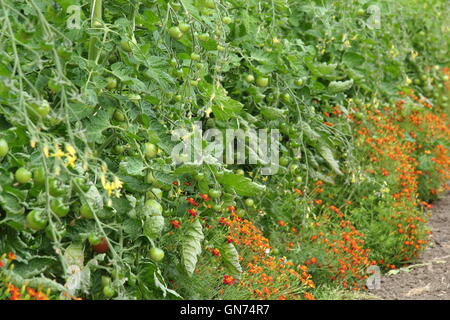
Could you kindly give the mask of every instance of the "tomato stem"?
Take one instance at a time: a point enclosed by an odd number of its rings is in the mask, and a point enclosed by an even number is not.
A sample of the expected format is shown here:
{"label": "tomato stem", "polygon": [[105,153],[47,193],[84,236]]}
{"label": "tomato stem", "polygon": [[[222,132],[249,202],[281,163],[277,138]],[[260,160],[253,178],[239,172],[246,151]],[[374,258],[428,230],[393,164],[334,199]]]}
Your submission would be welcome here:
{"label": "tomato stem", "polygon": [[[91,15],[91,27],[97,27],[99,22],[100,23],[101,23],[102,17],[102,0],[92,0]],[[93,35],[90,39],[89,45],[88,58],[90,60],[96,60],[98,56],[99,52],[98,44],[100,42],[97,36]]]}

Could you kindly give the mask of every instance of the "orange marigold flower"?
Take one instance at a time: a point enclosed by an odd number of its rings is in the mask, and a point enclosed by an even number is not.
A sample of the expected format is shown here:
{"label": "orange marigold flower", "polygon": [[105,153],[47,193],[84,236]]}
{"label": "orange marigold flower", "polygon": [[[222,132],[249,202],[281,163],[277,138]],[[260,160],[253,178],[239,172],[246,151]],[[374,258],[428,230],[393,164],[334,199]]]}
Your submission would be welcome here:
{"label": "orange marigold flower", "polygon": [[228,275],[224,275],[223,282],[223,283],[227,285],[231,285],[235,283],[238,280],[233,277]]}
{"label": "orange marigold flower", "polygon": [[173,227],[177,229],[180,228],[180,227],[182,223],[178,220],[171,220],[170,222]]}
{"label": "orange marigold flower", "polygon": [[193,209],[189,209],[188,212],[191,216],[196,217],[198,214],[196,209],[192,208]]}
{"label": "orange marigold flower", "polygon": [[283,220],[279,220],[278,223],[280,226],[285,226],[289,224],[286,222],[281,221]]}
{"label": "orange marigold flower", "polygon": [[12,261],[15,260],[16,260],[17,257],[16,256],[13,252],[9,252],[11,253],[8,253],[8,259]]}
{"label": "orange marigold flower", "polygon": [[193,198],[190,197],[186,199],[187,201],[187,202],[196,207],[200,206],[199,205]]}
{"label": "orange marigold flower", "polygon": [[304,295],[305,299],[310,300],[315,300],[314,296],[311,294],[307,292],[305,292]]}

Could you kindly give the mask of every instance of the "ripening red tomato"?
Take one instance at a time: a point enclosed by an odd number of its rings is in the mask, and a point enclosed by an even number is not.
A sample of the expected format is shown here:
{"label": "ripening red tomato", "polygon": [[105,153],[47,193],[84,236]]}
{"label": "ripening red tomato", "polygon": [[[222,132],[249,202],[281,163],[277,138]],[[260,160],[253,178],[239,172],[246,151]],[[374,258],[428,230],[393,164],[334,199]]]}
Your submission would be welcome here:
{"label": "ripening red tomato", "polygon": [[92,247],[95,252],[98,253],[106,253],[109,249],[109,247],[107,241],[104,237],[102,237],[97,245],[93,245]]}

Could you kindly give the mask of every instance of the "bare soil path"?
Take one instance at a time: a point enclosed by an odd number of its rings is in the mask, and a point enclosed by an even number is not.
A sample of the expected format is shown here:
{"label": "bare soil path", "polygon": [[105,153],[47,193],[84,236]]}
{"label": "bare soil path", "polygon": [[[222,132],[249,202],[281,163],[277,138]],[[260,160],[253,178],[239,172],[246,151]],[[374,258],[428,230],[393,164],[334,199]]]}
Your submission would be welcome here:
{"label": "bare soil path", "polygon": [[429,222],[429,226],[433,233],[430,240],[430,246],[422,252],[421,261],[406,268],[400,269],[398,273],[393,275],[383,275],[381,282],[381,289],[373,291],[371,293],[382,299],[391,300],[450,300],[450,193],[448,192],[439,200],[433,204],[432,215]]}

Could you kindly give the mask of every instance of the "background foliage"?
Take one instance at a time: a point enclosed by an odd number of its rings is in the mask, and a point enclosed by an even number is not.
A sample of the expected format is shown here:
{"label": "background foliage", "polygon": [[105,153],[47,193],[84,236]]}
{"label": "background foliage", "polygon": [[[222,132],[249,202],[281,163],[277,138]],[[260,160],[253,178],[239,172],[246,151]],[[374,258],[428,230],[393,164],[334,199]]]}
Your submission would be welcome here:
{"label": "background foliage", "polygon": [[[34,287],[28,298],[48,289],[57,297],[140,299],[310,299],[323,296],[328,287],[363,288],[368,265],[377,264],[388,270],[412,261],[427,243],[427,202],[435,199],[449,177],[448,87],[449,41],[449,1],[415,0],[386,1],[210,0],[106,0],[102,1],[50,0],[0,0],[0,253],[15,253],[14,259],[4,255],[0,261],[0,297],[24,298],[23,285]],[[169,154],[175,143],[170,134],[181,127],[189,131],[194,121],[201,121],[204,128],[278,128],[282,133],[280,167],[277,176],[262,176],[258,165],[175,166]],[[67,24],[76,21],[76,8],[81,8],[79,29]]]}

